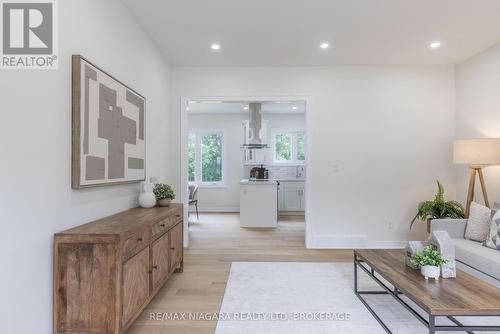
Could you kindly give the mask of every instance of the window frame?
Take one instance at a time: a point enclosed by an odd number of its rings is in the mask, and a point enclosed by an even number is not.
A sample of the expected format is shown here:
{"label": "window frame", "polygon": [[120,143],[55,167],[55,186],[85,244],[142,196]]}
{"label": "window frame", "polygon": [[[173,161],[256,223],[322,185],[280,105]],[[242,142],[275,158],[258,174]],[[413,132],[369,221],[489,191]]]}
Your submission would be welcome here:
{"label": "window frame", "polygon": [[[188,181],[192,184],[197,184],[201,188],[222,188],[226,187],[226,164],[227,156],[225,138],[226,138],[225,129],[203,128],[199,128],[195,129],[189,129],[188,136],[195,133],[195,162],[194,181]],[[212,182],[202,181],[202,137],[208,134],[216,134],[222,136],[222,151],[221,156],[222,160],[221,169],[221,181],[216,181]],[[189,178],[189,169],[188,170],[188,180]],[[189,157],[189,151],[188,154]]]}
{"label": "window frame", "polygon": [[[291,165],[289,164],[298,165],[305,165],[307,158],[307,152],[305,152],[306,160],[297,160],[297,154],[298,146],[297,133],[304,133],[304,139],[306,142],[305,132],[303,128],[271,128],[272,144],[272,156],[273,164],[282,165]],[[291,135],[291,160],[276,160],[276,136],[279,135],[284,135],[282,134]]]}

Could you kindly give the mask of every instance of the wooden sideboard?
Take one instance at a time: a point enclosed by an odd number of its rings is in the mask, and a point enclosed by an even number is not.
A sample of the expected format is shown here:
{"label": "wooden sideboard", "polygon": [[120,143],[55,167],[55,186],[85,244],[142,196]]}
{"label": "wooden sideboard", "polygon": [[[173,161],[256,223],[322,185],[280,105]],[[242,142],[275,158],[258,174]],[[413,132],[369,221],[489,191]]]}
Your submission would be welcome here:
{"label": "wooden sideboard", "polygon": [[54,333],[124,333],[131,325],[174,272],[183,272],[183,204],[172,204],[168,207],[159,207],[148,209],[136,208],[55,234],[54,249]]}

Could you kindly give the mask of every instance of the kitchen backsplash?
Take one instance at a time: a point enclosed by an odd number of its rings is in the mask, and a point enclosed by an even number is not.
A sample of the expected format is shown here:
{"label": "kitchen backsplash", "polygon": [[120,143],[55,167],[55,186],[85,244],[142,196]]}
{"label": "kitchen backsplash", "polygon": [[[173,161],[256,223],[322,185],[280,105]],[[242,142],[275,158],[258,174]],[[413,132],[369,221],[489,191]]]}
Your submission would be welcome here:
{"label": "kitchen backsplash", "polygon": [[[306,174],[306,167],[303,165],[288,165],[284,166],[272,165],[264,165],[269,171],[269,179],[277,179],[279,180],[288,179],[305,178]],[[244,173],[245,177],[249,177],[250,171],[253,167],[259,166],[261,165],[244,165]]]}

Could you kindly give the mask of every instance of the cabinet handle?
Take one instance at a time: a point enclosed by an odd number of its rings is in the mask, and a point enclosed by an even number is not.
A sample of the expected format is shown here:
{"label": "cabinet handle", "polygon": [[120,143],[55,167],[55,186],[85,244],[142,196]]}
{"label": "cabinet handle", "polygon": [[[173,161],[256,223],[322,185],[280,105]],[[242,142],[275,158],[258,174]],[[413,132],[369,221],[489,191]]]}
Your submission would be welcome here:
{"label": "cabinet handle", "polygon": [[139,242],[143,241],[143,239],[144,238],[140,237],[138,238],[137,239],[138,243]]}
{"label": "cabinet handle", "polygon": [[159,226],[161,227],[165,227],[165,224],[160,224]]}
{"label": "cabinet handle", "polygon": [[177,216],[178,218],[182,216],[180,214],[176,214],[176,218]]}
{"label": "cabinet handle", "polygon": [[153,265],[152,268],[154,269],[158,269],[158,266],[157,265]]}
{"label": "cabinet handle", "polygon": [[175,247],[171,247],[171,250],[175,250]]}

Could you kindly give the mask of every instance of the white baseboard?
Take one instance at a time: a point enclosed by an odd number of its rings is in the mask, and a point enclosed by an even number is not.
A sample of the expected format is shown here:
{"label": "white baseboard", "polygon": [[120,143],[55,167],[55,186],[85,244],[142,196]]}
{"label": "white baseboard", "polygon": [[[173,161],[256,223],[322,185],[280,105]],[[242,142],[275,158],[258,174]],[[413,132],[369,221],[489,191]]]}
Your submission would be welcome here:
{"label": "white baseboard", "polygon": [[367,235],[313,235],[307,245],[307,248],[316,249],[351,249],[358,248],[389,249],[404,248],[408,241],[369,241]]}
{"label": "white baseboard", "polygon": [[[229,213],[239,212],[241,208],[237,207],[201,207],[200,205],[199,210],[199,212],[231,212]],[[194,208],[195,207],[190,207],[189,211],[190,213],[194,213],[196,212]]]}

